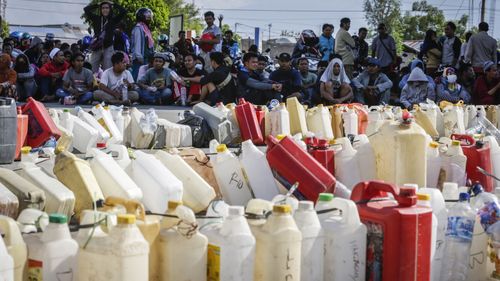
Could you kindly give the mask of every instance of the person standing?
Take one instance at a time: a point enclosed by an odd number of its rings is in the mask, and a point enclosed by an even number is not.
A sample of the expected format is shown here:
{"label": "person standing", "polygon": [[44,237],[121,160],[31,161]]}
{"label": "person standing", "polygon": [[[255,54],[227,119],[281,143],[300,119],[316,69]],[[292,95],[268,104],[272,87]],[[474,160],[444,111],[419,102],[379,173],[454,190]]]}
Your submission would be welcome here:
{"label": "person standing", "polygon": [[448,22],[446,25],[444,31],[446,35],[441,38],[442,52],[442,60],[441,62],[443,66],[450,66],[457,67],[458,62],[460,55],[461,47],[462,43],[460,39],[456,35],[455,37],[456,25],[452,22]]}
{"label": "person standing", "polygon": [[424,41],[420,48],[419,57],[422,61],[425,55],[426,59],[426,71],[425,69],[426,74],[436,79],[437,74],[437,70],[441,62],[442,51],[442,47],[437,40],[437,36],[435,31],[431,29],[428,29]]}
{"label": "person standing", "polygon": [[483,66],[485,62],[490,61],[497,63],[497,41],[486,33],[489,29],[489,25],[485,22],[481,22],[478,27],[479,28],[479,32],[471,37],[469,41],[465,57],[465,63],[471,63],[476,74],[476,75],[483,74]]}
{"label": "person standing", "polygon": [[329,61],[333,56],[335,52],[334,53],[335,40],[332,35],[334,31],[334,27],[332,24],[326,23],[322,25],[322,34],[319,38],[318,48],[320,52],[322,55],[322,61]]}
{"label": "person standing", "polygon": [[132,31],[131,49],[132,57],[132,74],[134,81],[138,79],[139,68],[143,65],[147,64],[154,55],[154,41],[153,36],[150,30],[150,24],[152,20],[153,16],[153,12],[148,8],[139,8],[136,13],[136,24]]}
{"label": "person standing", "polygon": [[204,60],[206,62],[204,67],[207,73],[214,71],[214,70],[210,62],[211,60],[209,55],[213,52],[222,52],[222,34],[220,28],[214,24],[215,16],[212,11],[209,11],[204,14],[204,18],[207,25],[207,27],[203,30],[201,38],[197,42],[201,50],[200,55]]}
{"label": "person standing", "polygon": [[87,19],[89,21],[94,33],[94,36],[90,48],[92,52],[90,60],[94,74],[98,71],[100,66],[104,69],[110,68],[112,66],[111,61],[111,57],[114,51],[113,44],[114,32],[118,25],[124,18],[127,11],[121,6],[108,1],[103,1],[98,4],[92,4],[85,7],[84,12]]}
{"label": "person standing", "polygon": [[340,26],[339,30],[336,35],[335,46],[335,53],[341,56],[344,66],[345,71],[349,79],[353,79],[354,65],[354,54],[353,50],[356,46],[355,41],[348,32],[350,28],[351,20],[348,18],[342,18],[340,22]]}
{"label": "person standing", "polygon": [[381,70],[384,74],[388,75],[394,72],[394,69],[397,63],[396,45],[395,41],[393,37],[387,33],[387,29],[385,23],[380,23],[377,29],[379,34],[373,41],[371,47],[372,53],[372,57],[376,57],[379,61]]}
{"label": "person standing", "polygon": [[367,42],[364,40],[366,39],[368,30],[364,27],[360,27],[358,31],[358,38],[356,42],[356,47],[358,51],[358,55],[356,59],[356,64],[358,69],[362,68],[360,67],[366,65],[366,61],[368,57],[369,51],[369,46]]}
{"label": "person standing", "polygon": [[230,53],[230,57],[233,59],[237,58],[240,54],[240,50],[239,45],[237,41],[233,39],[233,32],[230,30],[228,30],[224,32],[224,37],[222,45],[227,47]]}

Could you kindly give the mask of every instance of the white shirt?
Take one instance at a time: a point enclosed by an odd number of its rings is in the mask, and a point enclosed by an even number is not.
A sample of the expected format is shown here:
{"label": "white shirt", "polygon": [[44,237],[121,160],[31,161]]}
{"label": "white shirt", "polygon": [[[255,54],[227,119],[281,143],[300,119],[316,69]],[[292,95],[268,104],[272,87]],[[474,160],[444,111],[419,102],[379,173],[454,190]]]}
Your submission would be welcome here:
{"label": "white shirt", "polygon": [[123,85],[123,81],[124,79],[128,81],[130,83],[134,83],[134,80],[131,74],[128,70],[123,71],[120,75],[118,75],[114,72],[112,67],[106,70],[105,70],[101,78],[100,82],[112,90],[119,90],[122,85]]}

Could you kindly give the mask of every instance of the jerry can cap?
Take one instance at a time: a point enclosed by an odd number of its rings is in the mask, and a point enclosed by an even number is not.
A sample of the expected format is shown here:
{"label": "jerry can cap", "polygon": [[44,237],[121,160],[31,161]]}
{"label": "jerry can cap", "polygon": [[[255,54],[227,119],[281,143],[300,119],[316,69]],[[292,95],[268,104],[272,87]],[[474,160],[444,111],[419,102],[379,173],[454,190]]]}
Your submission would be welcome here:
{"label": "jerry can cap", "polygon": [[466,201],[468,202],[470,198],[470,195],[468,193],[462,192],[464,193],[460,193],[459,196],[459,201],[462,202]]}
{"label": "jerry can cap", "polygon": [[227,146],[224,144],[220,144],[216,147],[216,151],[219,153],[226,151],[227,151]]}
{"label": "jerry can cap", "polygon": [[49,215],[49,223],[62,224],[66,224],[67,222],[67,216],[62,214],[54,213]]}
{"label": "jerry can cap", "polygon": [[117,216],[117,220],[118,224],[135,224],[136,220],[136,217],[134,215],[128,214],[120,214]]}
{"label": "jerry can cap", "polygon": [[98,142],[96,145],[97,148],[106,148],[106,143],[102,142]]}
{"label": "jerry can cap", "polygon": [[292,209],[290,205],[274,205],[273,208],[273,212],[278,213],[291,213]]}
{"label": "jerry can cap", "polygon": [[179,206],[183,205],[183,202],[181,201],[177,201],[171,200],[173,201],[168,201],[168,210],[174,210]]}
{"label": "jerry can cap", "polygon": [[334,197],[334,195],[332,193],[320,193],[319,196],[318,201],[327,201],[325,202],[332,201]]}
{"label": "jerry can cap", "polygon": [[23,146],[21,149],[21,153],[24,154],[29,154],[31,152],[32,148],[33,147],[27,146]]}
{"label": "jerry can cap", "polygon": [[438,148],[439,147],[439,143],[434,141],[430,142],[429,146],[432,148]]}
{"label": "jerry can cap", "polygon": [[282,134],[280,134],[275,137],[280,141],[286,137],[286,135]]}
{"label": "jerry can cap", "polygon": [[63,109],[63,112],[70,112],[70,110],[68,109]]}
{"label": "jerry can cap", "polygon": [[462,143],[458,140],[452,140],[452,146],[460,146],[461,144]]}
{"label": "jerry can cap", "polygon": [[421,201],[429,201],[431,200],[431,196],[428,194],[417,193],[416,196],[417,194],[417,199]]}

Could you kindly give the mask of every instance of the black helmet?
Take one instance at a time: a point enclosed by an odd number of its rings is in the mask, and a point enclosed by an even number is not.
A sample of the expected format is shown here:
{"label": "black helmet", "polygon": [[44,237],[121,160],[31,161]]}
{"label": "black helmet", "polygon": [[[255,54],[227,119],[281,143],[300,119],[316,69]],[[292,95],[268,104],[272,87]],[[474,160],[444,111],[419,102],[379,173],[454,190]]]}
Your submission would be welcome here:
{"label": "black helmet", "polygon": [[309,30],[303,30],[301,33],[301,38],[305,45],[311,47],[315,46],[319,41],[319,39],[314,32],[315,31]]}
{"label": "black helmet", "polygon": [[141,22],[145,22],[146,20],[146,14],[149,13],[150,13],[152,18],[153,14],[153,13],[151,9],[143,7],[144,8],[139,8],[136,12],[136,21]]}

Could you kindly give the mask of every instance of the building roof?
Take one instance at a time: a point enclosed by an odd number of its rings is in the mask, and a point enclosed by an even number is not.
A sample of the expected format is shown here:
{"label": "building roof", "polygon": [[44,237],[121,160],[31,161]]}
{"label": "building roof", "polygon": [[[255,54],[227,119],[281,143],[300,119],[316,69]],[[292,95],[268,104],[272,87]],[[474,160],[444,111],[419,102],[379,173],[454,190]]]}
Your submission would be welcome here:
{"label": "building roof", "polygon": [[71,25],[66,23],[61,25],[44,25],[40,26],[30,25],[9,25],[10,32],[17,31],[30,33],[33,36],[37,36],[44,39],[47,33],[52,33],[55,35],[55,39],[58,39],[64,42],[74,43],[83,38],[84,36],[89,35],[86,25]]}

